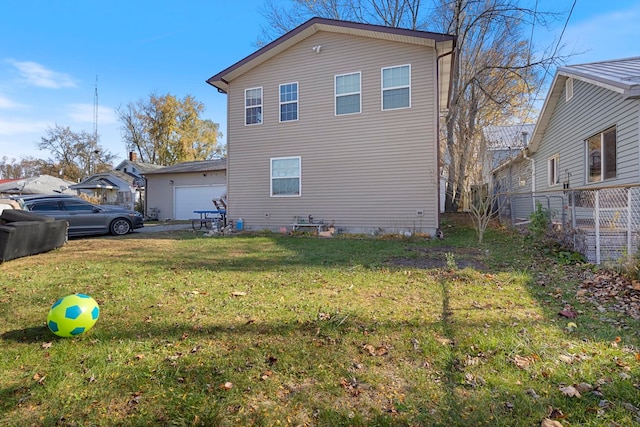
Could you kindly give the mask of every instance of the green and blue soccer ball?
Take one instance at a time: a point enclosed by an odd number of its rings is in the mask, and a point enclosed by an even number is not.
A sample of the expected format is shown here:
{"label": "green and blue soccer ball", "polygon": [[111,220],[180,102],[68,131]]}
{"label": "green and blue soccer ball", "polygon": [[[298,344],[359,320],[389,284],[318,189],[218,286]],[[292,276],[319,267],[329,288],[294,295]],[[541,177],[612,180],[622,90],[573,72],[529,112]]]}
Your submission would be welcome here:
{"label": "green and blue soccer ball", "polygon": [[100,310],[96,301],[90,296],[83,294],[72,294],[64,297],[55,302],[49,311],[47,318],[47,324],[50,330],[56,335],[62,337],[70,337],[77,336],[87,331],[93,327],[98,319]]}

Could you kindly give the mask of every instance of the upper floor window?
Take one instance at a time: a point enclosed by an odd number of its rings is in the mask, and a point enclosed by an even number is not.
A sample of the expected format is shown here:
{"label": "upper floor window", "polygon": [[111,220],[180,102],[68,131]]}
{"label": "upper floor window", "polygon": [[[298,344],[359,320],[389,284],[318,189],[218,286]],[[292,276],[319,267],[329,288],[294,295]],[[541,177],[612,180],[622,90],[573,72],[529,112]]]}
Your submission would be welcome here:
{"label": "upper floor window", "polygon": [[262,124],[262,105],[263,104],[262,97],[262,88],[261,87],[257,88],[245,89],[245,124],[247,125]]}
{"label": "upper floor window", "polygon": [[280,158],[271,158],[271,196],[300,196],[301,192],[301,157],[284,157]]}
{"label": "upper floor window", "polygon": [[382,109],[386,110],[404,108],[410,107],[410,88],[411,84],[410,79],[410,65],[402,65],[404,66],[391,67],[382,69]]}
{"label": "upper floor window", "polygon": [[617,169],[616,163],[617,159],[616,127],[615,126],[593,136],[586,140],[587,172],[588,182],[598,182],[616,177]]}
{"label": "upper floor window", "polygon": [[279,88],[280,98],[280,122],[298,120],[298,83],[281,84]]}
{"label": "upper floor window", "polygon": [[361,113],[361,72],[351,73],[352,74],[337,75],[335,78],[335,114],[338,115]]}
{"label": "upper floor window", "polygon": [[550,187],[560,184],[558,171],[559,163],[559,155],[557,154],[548,159],[548,184]]}

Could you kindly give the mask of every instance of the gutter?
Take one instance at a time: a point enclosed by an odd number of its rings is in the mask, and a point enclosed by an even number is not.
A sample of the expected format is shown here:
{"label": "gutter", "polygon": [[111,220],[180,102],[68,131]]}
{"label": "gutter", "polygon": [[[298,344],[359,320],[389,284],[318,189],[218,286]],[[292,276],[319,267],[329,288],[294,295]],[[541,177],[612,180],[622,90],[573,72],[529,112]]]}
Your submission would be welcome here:
{"label": "gutter", "polygon": [[528,157],[528,148],[526,148],[522,151],[523,155],[523,158],[529,160],[531,163],[531,189],[533,204],[533,208],[535,212],[535,202],[536,180],[536,176],[535,159]]}

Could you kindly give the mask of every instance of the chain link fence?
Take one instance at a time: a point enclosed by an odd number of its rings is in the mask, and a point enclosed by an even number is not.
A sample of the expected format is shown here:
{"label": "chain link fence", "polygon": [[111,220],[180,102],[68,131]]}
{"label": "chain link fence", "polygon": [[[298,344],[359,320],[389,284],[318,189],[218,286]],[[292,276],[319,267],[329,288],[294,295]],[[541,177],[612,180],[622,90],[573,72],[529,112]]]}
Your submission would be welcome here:
{"label": "chain link fence", "polygon": [[501,193],[495,195],[495,208],[501,222],[517,226],[526,226],[538,205],[548,213],[555,228],[560,231],[565,241],[577,251],[585,255],[589,262],[599,264],[610,261],[615,261],[624,256],[637,254],[640,241],[640,186],[618,186],[595,189],[575,189],[552,192],[520,193]]}

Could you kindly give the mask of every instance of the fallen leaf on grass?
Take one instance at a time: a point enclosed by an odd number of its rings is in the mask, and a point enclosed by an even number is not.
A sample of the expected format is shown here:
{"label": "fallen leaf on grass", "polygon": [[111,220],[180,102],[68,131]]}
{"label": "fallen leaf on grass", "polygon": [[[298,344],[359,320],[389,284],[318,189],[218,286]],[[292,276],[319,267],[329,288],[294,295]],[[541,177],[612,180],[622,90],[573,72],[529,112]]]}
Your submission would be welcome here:
{"label": "fallen leaf on grass", "polygon": [[374,347],[373,345],[368,344],[364,344],[362,347],[364,351],[365,351],[371,356],[380,356],[384,355],[388,353],[388,348],[385,346]]}
{"label": "fallen leaf on grass", "polygon": [[521,369],[525,369],[529,367],[535,360],[535,357],[531,356],[526,357],[518,355],[515,355],[513,359],[513,363],[519,368]]}
{"label": "fallen leaf on grass", "polygon": [[220,389],[227,390],[231,390],[229,389],[233,388],[233,383],[231,382],[225,382],[225,383],[220,385]]}
{"label": "fallen leaf on grass", "polygon": [[558,313],[560,315],[567,318],[575,318],[577,317],[577,313],[570,307],[565,307],[563,310]]}
{"label": "fallen leaf on grass", "polygon": [[237,297],[242,296],[246,296],[246,292],[240,291],[235,291],[231,293],[232,296]]}
{"label": "fallen leaf on grass", "polygon": [[566,418],[566,416],[560,409],[556,408],[549,407],[550,411],[549,412],[548,418],[551,419],[562,419]]}
{"label": "fallen leaf on grass", "polygon": [[141,360],[145,358],[145,355],[143,354],[137,354],[135,357],[136,360]]}
{"label": "fallen leaf on grass", "polygon": [[554,420],[548,419],[544,419],[541,423],[540,427],[562,427],[562,424],[559,422]]}
{"label": "fallen leaf on grass", "polygon": [[45,379],[46,379],[46,375],[40,375],[39,373],[35,373],[33,377],[33,380],[37,381],[38,384],[43,384]]}
{"label": "fallen leaf on grass", "polygon": [[260,379],[264,381],[271,377],[273,374],[273,372],[271,370],[267,370],[261,373]]}
{"label": "fallen leaf on grass", "polygon": [[48,349],[52,347],[52,342],[47,342],[42,344],[41,348],[46,349]]}
{"label": "fallen leaf on grass", "polygon": [[574,387],[572,386],[567,386],[565,387],[560,387],[560,391],[566,396],[571,397],[575,397],[580,398],[581,396],[580,392]]}
{"label": "fallen leaf on grass", "polygon": [[594,388],[593,387],[591,384],[584,382],[582,382],[576,385],[575,386],[576,390],[581,393],[585,393],[590,391]]}

